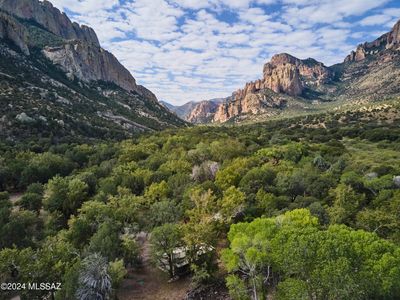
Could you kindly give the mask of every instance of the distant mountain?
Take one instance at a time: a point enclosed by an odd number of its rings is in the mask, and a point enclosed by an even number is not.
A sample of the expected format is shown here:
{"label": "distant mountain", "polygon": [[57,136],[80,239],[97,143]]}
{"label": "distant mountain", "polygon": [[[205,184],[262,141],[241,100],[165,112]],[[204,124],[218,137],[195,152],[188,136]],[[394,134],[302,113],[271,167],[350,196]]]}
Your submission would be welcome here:
{"label": "distant mountain", "polygon": [[220,105],[228,100],[228,98],[214,98],[216,99],[206,100],[202,101],[196,104],[188,115],[186,119],[188,121],[194,124],[198,124],[209,123],[212,121],[217,110]]}
{"label": "distant mountain", "polygon": [[[245,87],[234,92],[232,96],[218,106],[208,110],[207,118],[200,118],[195,121],[221,123],[229,121],[239,121],[282,114],[288,111],[306,111],[311,108],[316,109],[326,102],[336,103],[340,105],[344,102],[370,101],[393,97],[400,95],[400,21],[394,25],[391,31],[372,42],[359,45],[355,51],[348,55],[343,63],[328,67],[312,58],[302,60],[285,53],[274,55],[271,60],[264,65],[263,72],[263,78],[253,82],[246,83]],[[196,111],[191,111],[196,115]]]}
{"label": "distant mountain", "polygon": [[157,130],[173,126],[185,126],[184,122],[171,113],[160,104],[155,95],[144,87],[136,84],[136,80],[124,66],[109,52],[101,48],[96,34],[93,29],[73,22],[48,1],[30,0],[0,0],[0,99],[0,137],[15,138],[36,134],[40,137],[61,136],[113,137],[125,137],[139,131]]}
{"label": "distant mountain", "polygon": [[164,101],[159,101],[172,112],[173,112],[179,117],[184,120],[195,124],[202,123],[207,123],[211,121],[214,114],[218,105],[228,98],[214,98],[216,99],[205,100],[198,102],[191,101],[184,104],[180,106],[175,106],[169,103]]}
{"label": "distant mountain", "polygon": [[186,120],[187,117],[196,105],[196,102],[192,101],[180,106],[175,106],[169,103],[164,101],[160,101],[161,105],[162,104],[172,112],[174,113],[180,118],[184,120]]}

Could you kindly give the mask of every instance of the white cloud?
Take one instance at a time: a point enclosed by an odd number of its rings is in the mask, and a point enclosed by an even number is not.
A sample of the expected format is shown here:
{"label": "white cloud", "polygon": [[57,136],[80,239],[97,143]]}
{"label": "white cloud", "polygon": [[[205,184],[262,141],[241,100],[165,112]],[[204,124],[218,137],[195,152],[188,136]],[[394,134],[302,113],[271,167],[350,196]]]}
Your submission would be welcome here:
{"label": "white cloud", "polygon": [[[140,84],[144,85],[157,94],[158,98],[178,104],[193,100],[197,101],[207,99],[227,96],[247,82],[261,77],[263,64],[276,53],[286,52],[301,58],[312,57],[329,65],[342,61],[346,54],[360,42],[374,39],[374,33],[379,33],[387,29],[387,23],[393,22],[400,14],[400,7],[381,8],[388,0],[197,0],[52,0],[53,4],[66,12],[73,12],[70,16],[73,20],[92,26],[96,31],[103,46],[114,54],[132,73]],[[368,24],[368,30],[354,27]]]}
{"label": "white cloud", "polygon": [[388,15],[382,14],[377,14],[379,15],[374,15],[366,17],[360,21],[360,24],[364,26],[382,25],[392,20],[392,17]]}
{"label": "white cloud", "polygon": [[50,2],[55,6],[63,10],[67,9],[76,13],[83,14],[89,13],[94,11],[96,12],[101,10],[110,9],[119,4],[119,0],[51,0]]}
{"label": "white cloud", "polygon": [[344,0],[328,1],[324,0],[316,2],[310,1],[312,3],[310,6],[308,1],[288,1],[288,2],[300,4],[300,6],[292,6],[287,8],[284,18],[289,24],[297,25],[304,23],[310,26],[314,24],[323,23],[321,24],[331,23],[343,20],[343,18],[351,16],[358,16],[374,8],[381,6],[390,0]]}

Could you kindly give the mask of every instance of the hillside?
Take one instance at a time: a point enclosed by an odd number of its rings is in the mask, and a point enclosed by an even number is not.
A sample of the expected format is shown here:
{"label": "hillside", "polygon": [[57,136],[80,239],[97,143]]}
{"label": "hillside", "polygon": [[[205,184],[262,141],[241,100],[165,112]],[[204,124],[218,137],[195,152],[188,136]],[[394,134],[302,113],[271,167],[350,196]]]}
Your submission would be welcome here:
{"label": "hillside", "polygon": [[116,138],[127,137],[135,133],[185,125],[185,123],[158,103],[156,96],[144,87],[139,85],[127,69],[110,53],[102,48],[93,29],[73,23],[48,1],[28,0],[19,1],[0,0],[0,100],[0,134],[2,138],[20,139],[32,136],[47,138],[59,138],[65,136],[77,136],[97,138]]}

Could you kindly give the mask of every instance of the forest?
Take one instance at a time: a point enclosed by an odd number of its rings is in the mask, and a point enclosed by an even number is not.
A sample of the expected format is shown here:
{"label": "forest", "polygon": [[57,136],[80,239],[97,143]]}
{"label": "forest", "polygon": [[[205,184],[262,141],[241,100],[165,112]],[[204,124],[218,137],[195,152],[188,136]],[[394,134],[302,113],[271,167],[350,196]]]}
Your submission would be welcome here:
{"label": "forest", "polygon": [[[69,142],[47,138],[25,142],[3,140],[0,144],[0,282],[60,282],[63,288],[51,290],[22,290],[18,292],[22,299],[41,299],[50,295],[55,299],[115,299],[128,270],[134,272],[141,264],[140,245],[137,238],[143,232],[148,234],[152,261],[167,273],[172,281],[188,275],[194,287],[222,280],[232,299],[316,299],[400,299],[400,118],[382,119],[357,110],[291,118],[255,124],[219,126],[201,126],[142,134],[127,140],[97,140]],[[16,291],[3,291],[1,297],[8,300]],[[177,249],[185,253],[185,268],[179,268],[182,258]]]}

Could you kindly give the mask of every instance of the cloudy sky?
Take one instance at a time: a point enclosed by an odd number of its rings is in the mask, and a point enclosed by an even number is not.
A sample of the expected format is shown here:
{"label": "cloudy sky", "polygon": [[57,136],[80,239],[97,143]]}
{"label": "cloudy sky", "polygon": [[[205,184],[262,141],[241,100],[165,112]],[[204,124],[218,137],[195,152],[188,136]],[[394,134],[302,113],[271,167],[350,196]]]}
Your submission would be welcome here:
{"label": "cloudy sky", "polygon": [[263,64],[270,59],[273,54],[285,52],[301,58],[312,57],[328,65],[340,62],[344,59],[345,55],[361,42],[373,40],[383,33],[388,31],[400,17],[400,1],[396,0],[50,0],[53,4],[68,14],[72,20],[94,27],[103,47],[112,52],[132,73],[138,82],[155,92],[159,99],[175,104],[227,96],[237,89],[243,87],[245,82],[261,78]]}

